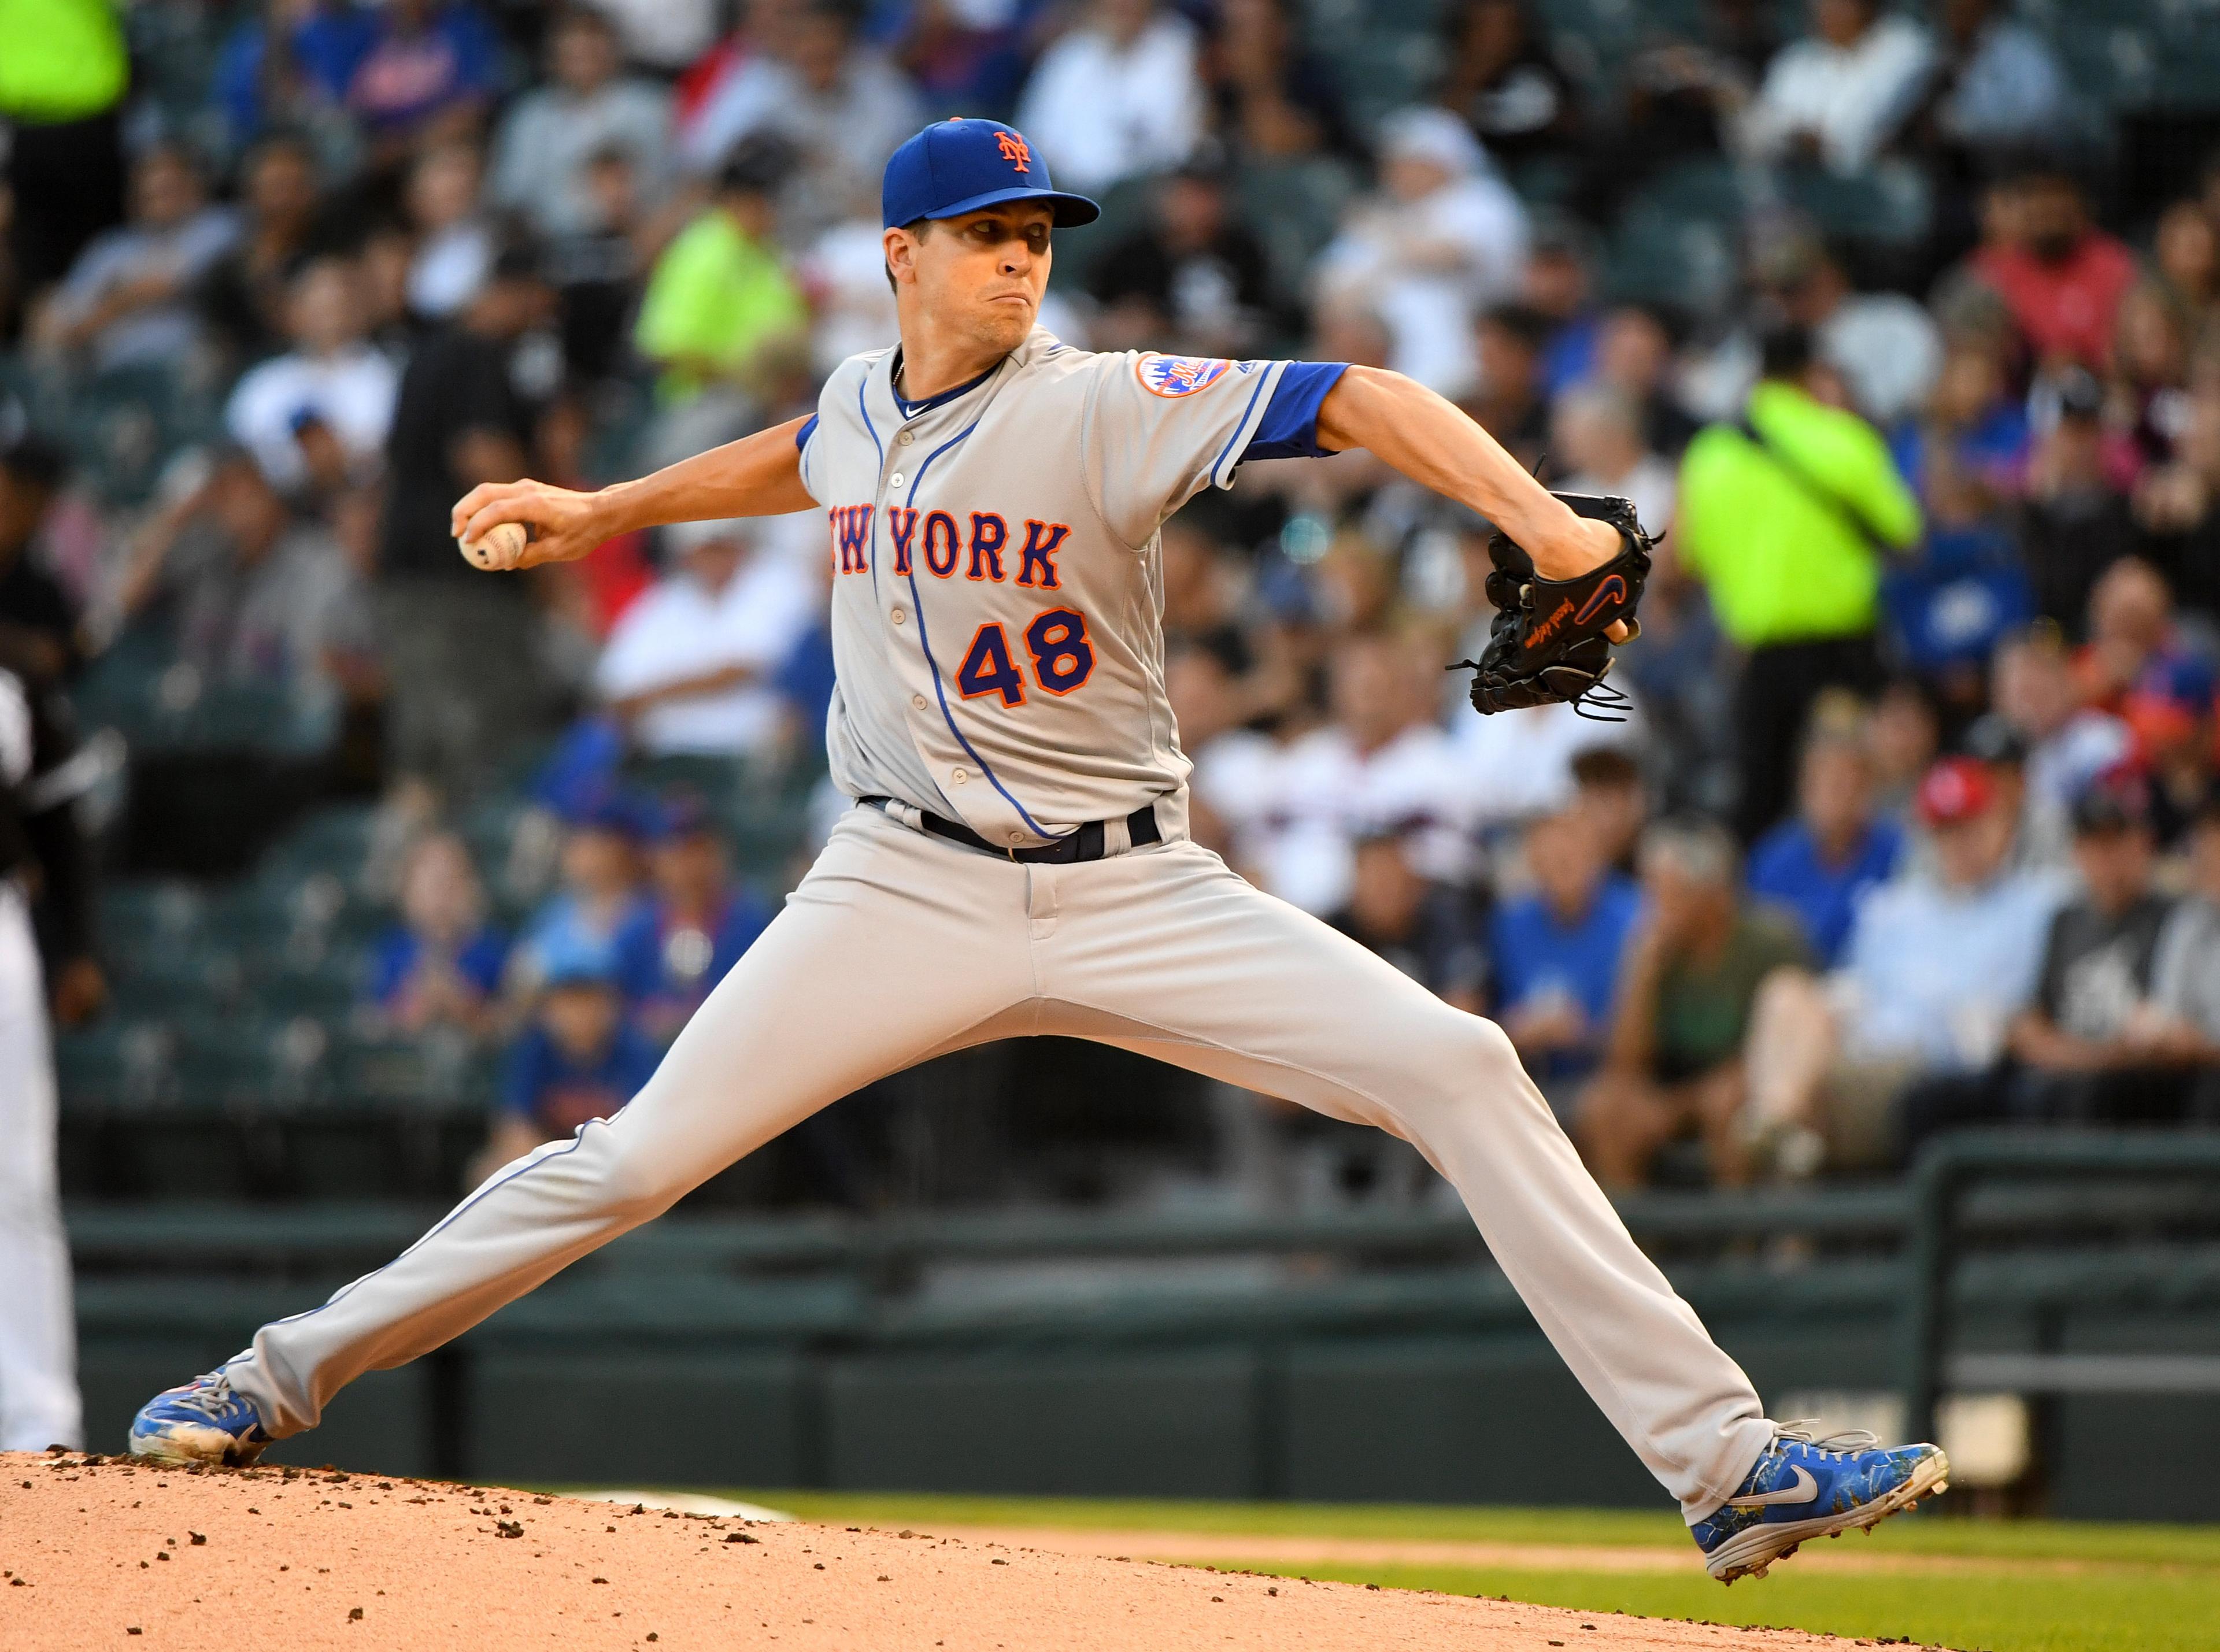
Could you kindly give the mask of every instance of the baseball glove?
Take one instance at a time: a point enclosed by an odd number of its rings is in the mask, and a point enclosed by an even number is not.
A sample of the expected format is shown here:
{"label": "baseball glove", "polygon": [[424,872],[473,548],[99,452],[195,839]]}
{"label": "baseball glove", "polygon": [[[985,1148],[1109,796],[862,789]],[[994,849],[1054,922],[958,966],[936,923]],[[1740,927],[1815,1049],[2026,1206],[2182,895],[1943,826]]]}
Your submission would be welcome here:
{"label": "baseball glove", "polygon": [[1622,720],[1627,697],[1603,682],[1612,664],[1611,639],[1605,634],[1616,621],[1626,621],[1630,639],[1639,629],[1636,614],[1656,541],[1641,526],[1632,502],[1624,497],[1560,493],[1555,495],[1580,516],[1606,521],[1618,530],[1623,543],[1618,555],[1583,574],[1562,582],[1537,577],[1528,552],[1498,530],[1488,542],[1494,570],[1487,579],[1486,594],[1497,613],[1481,659],[1459,661],[1447,669],[1474,669],[1471,702],[1481,714],[1568,701],[1581,716],[1596,720]]}

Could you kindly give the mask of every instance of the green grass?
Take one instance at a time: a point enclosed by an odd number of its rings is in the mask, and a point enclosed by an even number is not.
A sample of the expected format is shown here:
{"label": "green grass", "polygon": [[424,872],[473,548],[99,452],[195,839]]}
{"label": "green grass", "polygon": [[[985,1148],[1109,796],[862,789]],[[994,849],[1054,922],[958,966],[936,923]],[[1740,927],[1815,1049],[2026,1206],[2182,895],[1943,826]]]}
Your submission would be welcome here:
{"label": "green grass", "polygon": [[[1741,1625],[1791,1627],[1869,1639],[1910,1636],[1922,1643],[1993,1652],[2220,1652],[2220,1528],[1956,1519],[1931,1513],[1888,1521],[1871,1538],[1845,1537],[1855,1554],[1943,1556],[1961,1562],[1945,1569],[1843,1573],[1787,1564],[1767,1578],[1723,1589],[1697,1569],[1692,1547],[1688,1570],[1658,1573],[1258,1562],[1255,1570],[1470,1595],[1487,1594],[1588,1611],[1618,1611]],[[818,1521],[882,1525],[1090,1527],[1154,1531],[1564,1545],[1688,1547],[1685,1529],[1670,1512],[1005,1498],[781,1492],[733,1493]]]}

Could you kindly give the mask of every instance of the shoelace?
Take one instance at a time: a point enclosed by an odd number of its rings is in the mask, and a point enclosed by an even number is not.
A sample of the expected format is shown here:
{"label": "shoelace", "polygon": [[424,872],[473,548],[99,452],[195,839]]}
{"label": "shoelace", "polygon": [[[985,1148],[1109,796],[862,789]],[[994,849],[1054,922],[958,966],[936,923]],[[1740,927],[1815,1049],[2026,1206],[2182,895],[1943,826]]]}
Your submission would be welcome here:
{"label": "shoelace", "polygon": [[196,1383],[180,1394],[173,1403],[182,1408],[191,1410],[208,1417],[212,1421],[221,1421],[223,1414],[236,1400],[227,1375],[220,1372],[211,1375],[203,1384]]}
{"label": "shoelace", "polygon": [[1877,1448],[1880,1443],[1878,1437],[1868,1431],[1859,1429],[1838,1431],[1824,1436],[1814,1433],[1820,1419],[1807,1418],[1792,1420],[1777,1424],[1777,1439],[1805,1444],[1826,1455],[1836,1456]]}

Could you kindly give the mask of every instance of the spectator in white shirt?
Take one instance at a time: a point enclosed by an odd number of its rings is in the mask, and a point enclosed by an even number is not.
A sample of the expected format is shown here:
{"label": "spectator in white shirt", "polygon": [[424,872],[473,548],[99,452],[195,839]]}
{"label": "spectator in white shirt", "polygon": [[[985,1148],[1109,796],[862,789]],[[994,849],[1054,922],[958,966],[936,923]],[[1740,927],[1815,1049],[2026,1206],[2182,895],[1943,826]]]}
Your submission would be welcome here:
{"label": "spectator in white shirt", "polygon": [[238,382],[226,409],[226,424],[233,437],[250,450],[272,484],[288,494],[369,475],[378,468],[399,385],[392,362],[365,340],[361,329],[364,309],[358,269],[345,258],[327,255],[306,264],[291,281],[287,308],[294,348],[252,369]]}
{"label": "spectator in white shirt", "polygon": [[1624,496],[1634,502],[1640,521],[1655,536],[1669,528],[1675,499],[1677,469],[1645,444],[1639,410],[1618,391],[1599,384],[1571,388],[1559,396],[1551,413],[1551,453],[1554,461],[1567,467],[1568,473],[1552,485],[1568,492]]}
{"label": "spectator in white shirt", "polygon": [[2049,45],[2027,25],[2004,15],[1999,0],[1945,0],[1941,10],[1945,81],[1936,110],[1936,123],[1945,136],[1978,152],[1989,152],[2056,136],[2060,125],[2075,116],[2074,100],[2059,62]]}
{"label": "spectator in white shirt", "polygon": [[1014,122],[1039,149],[1060,188],[1097,193],[1129,177],[1169,171],[1190,159],[1204,131],[1207,103],[1197,66],[1198,41],[1186,19],[1151,0],[1097,0],[1082,23],[1063,34],[1043,54],[1026,87]]}
{"label": "spectator in white shirt", "polygon": [[697,173],[715,171],[744,138],[773,133],[794,145],[801,160],[781,200],[783,225],[797,243],[845,219],[876,208],[885,161],[926,118],[914,86],[881,53],[857,43],[850,15],[838,5],[819,3],[780,26],[755,29],[759,48],[712,88],[680,135],[681,159]]}
{"label": "spectator in white shirt", "polygon": [[420,156],[410,171],[405,196],[409,219],[420,235],[408,269],[405,290],[408,310],[422,319],[442,321],[454,317],[473,299],[488,277],[497,251],[493,228],[480,211],[483,166],[477,150],[469,140],[457,140],[431,146]]}
{"label": "spectator in white shirt", "polygon": [[575,234],[598,225],[599,214],[584,181],[584,163],[592,156],[614,150],[627,157],[639,197],[651,204],[662,195],[670,151],[670,98],[667,90],[645,79],[620,77],[621,47],[614,22],[596,9],[577,5],[558,16],[549,34],[550,81],[521,97],[503,120],[496,140],[489,192],[496,206],[525,217],[540,236],[550,238]]}
{"label": "spectator in white shirt", "polygon": [[1430,680],[1423,680],[1412,645],[1391,634],[1363,633],[1342,641],[1330,663],[1333,722],[1295,739],[1272,759],[1264,784],[1268,801],[1254,814],[1254,832],[1238,847],[1273,892],[1316,914],[1335,911],[1349,899],[1357,839],[1385,831],[1400,836],[1419,875],[1455,888],[1473,881],[1472,791],[1452,743],[1433,718]]}
{"label": "spectator in white shirt", "polygon": [[780,734],[782,702],[776,688],[764,681],[814,620],[820,595],[808,570],[794,561],[759,552],[754,525],[739,521],[676,524],[665,534],[676,566],[627,608],[610,634],[596,673],[599,696],[630,726],[637,745],[649,752],[745,756],[766,751]]}
{"label": "spectator in white shirt", "polygon": [[1388,365],[1454,399],[1476,388],[1472,319],[1484,308],[1518,294],[1526,260],[1530,231],[1524,206],[1498,175],[1465,123],[1446,109],[1412,108],[1384,121],[1379,134],[1383,191],[1365,200],[1321,257],[1317,277],[1323,303],[1363,301],[1388,326],[1392,341]]}
{"label": "spectator in white shirt", "polygon": [[1785,47],[1770,63],[1757,97],[1744,112],[1741,141],[1749,154],[1764,160],[1815,159],[1837,174],[1855,174],[1868,167],[1913,109],[1935,65],[1935,49],[1926,32],[1905,17],[1880,16],[1880,0],[1812,0],[1814,34]]}
{"label": "spectator in white shirt", "polygon": [[202,277],[228,251],[237,238],[237,221],[228,209],[207,205],[203,179],[189,155],[182,148],[159,144],[140,155],[130,180],[131,221],[96,237],[79,255],[37,323],[39,342],[63,351],[87,350],[99,370],[142,363],[174,363],[187,353],[200,336],[191,293]]}

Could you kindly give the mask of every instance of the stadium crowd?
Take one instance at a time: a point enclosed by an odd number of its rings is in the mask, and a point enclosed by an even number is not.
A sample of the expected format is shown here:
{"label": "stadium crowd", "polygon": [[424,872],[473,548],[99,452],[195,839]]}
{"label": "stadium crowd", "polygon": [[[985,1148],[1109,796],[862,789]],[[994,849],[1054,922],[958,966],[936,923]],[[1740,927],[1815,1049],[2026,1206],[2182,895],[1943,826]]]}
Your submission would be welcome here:
{"label": "stadium crowd", "polygon": [[[1013,119],[1066,186],[1102,195],[1107,222],[1063,240],[1044,324],[1075,345],[1390,365],[1451,396],[1556,487],[1630,495],[1664,539],[1616,723],[1562,708],[1478,719],[1445,666],[1485,640],[1488,526],[1355,454],[1253,464],[1163,529],[1165,668],[1193,771],[1194,831],[1239,870],[1506,1028],[1598,1175],[1614,1187],[1886,1172],[1935,1131],[1986,1122],[2211,1123],[2220,1102],[2220,161],[2149,186],[2111,165],[2104,120],[2047,39],[2000,0],[1660,5],[1608,72],[1526,0],[1444,0],[1413,72],[1331,47],[1336,9],[1291,0],[882,0],[280,1],[58,0],[16,16],[0,77],[9,144],[0,290],[0,658],[41,710],[43,773],[70,761],[72,695],[131,651],[324,710],[334,781],[381,799],[369,881],[391,901],[390,927],[364,957],[356,1024],[507,1050],[490,1163],[617,1106],[770,913],[790,864],[732,869],[718,800],[818,773],[831,676],[822,516],[686,525],[515,579],[473,573],[446,537],[449,503],[481,480],[627,475],[804,412],[835,363],[893,338],[876,210],[881,164],[925,120],[961,112]],[[67,410],[150,377],[204,396],[218,415],[169,447],[140,497],[116,497]],[[41,928],[59,1022],[86,1023],[109,994],[87,877],[53,861]],[[497,915],[483,850],[452,828],[490,795],[522,786],[527,829],[560,837],[546,879]],[[1724,226],[1724,265],[1703,277],[1700,244],[1638,238],[1658,216]],[[1878,227],[1829,203],[1912,202]],[[1265,1109],[1263,1139],[1318,1129]]]}

